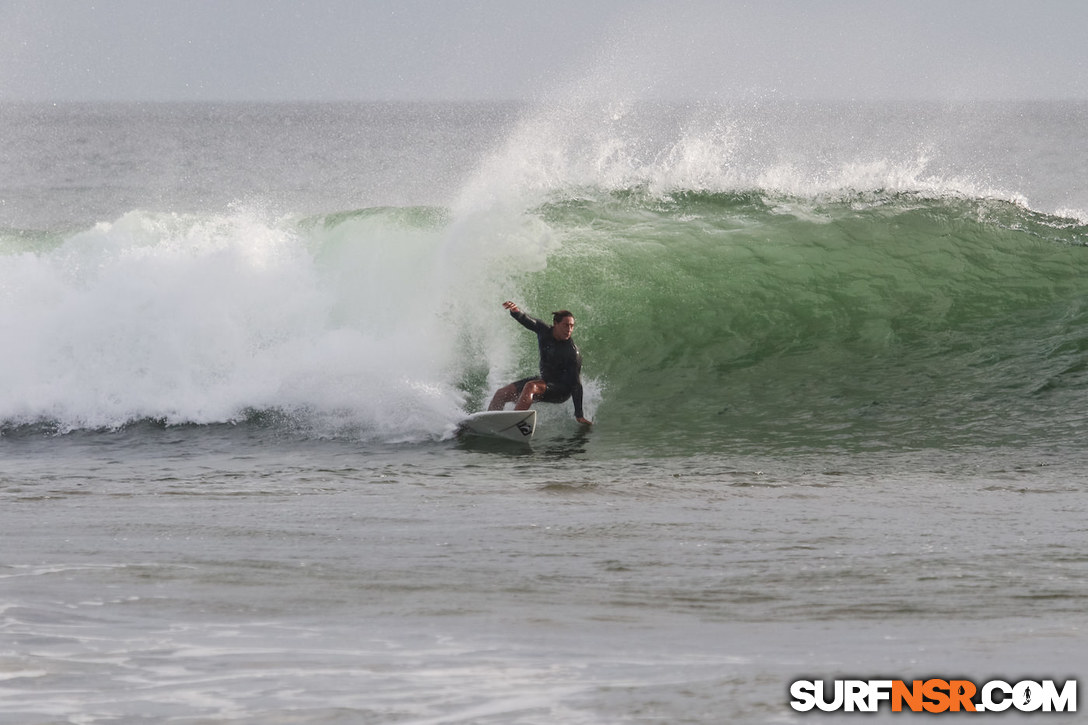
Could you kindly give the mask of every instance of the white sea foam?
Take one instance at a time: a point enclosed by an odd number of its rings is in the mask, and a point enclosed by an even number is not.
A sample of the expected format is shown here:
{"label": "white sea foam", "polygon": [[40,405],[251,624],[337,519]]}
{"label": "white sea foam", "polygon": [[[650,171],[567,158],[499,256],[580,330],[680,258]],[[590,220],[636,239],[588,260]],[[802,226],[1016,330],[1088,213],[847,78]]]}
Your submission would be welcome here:
{"label": "white sea foam", "polygon": [[287,220],[267,220],[243,209],[219,216],[184,216],[134,212],[71,237],[57,248],[6,259],[0,274],[7,299],[0,316],[0,335],[17,354],[5,356],[0,368],[7,383],[0,395],[0,418],[10,421],[52,420],[63,428],[119,426],[136,419],[160,419],[168,423],[233,422],[253,410],[279,409],[321,432],[347,429],[388,438],[443,435],[458,415],[462,394],[452,385],[457,325],[444,314],[451,308],[443,284],[442,233],[373,223],[350,223],[308,231]]}

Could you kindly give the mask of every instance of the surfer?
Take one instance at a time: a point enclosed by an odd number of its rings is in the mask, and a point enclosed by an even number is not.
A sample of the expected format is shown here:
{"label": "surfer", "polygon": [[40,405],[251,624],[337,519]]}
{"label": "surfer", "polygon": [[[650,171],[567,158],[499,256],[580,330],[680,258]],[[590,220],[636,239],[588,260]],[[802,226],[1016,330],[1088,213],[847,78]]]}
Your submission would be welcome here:
{"label": "surfer", "polygon": [[585,418],[582,405],[583,391],[580,379],[581,355],[572,338],[575,320],[571,311],[563,310],[553,313],[553,324],[549,326],[546,322],[532,317],[521,311],[515,303],[508,301],[502,303],[514,319],[537,335],[540,354],[540,376],[521,379],[499,389],[495,394],[489,406],[490,411],[502,410],[507,403],[515,401],[515,410],[527,410],[534,401],[553,403],[562,403],[569,399],[573,400],[575,417],[582,424],[590,425],[591,421]]}

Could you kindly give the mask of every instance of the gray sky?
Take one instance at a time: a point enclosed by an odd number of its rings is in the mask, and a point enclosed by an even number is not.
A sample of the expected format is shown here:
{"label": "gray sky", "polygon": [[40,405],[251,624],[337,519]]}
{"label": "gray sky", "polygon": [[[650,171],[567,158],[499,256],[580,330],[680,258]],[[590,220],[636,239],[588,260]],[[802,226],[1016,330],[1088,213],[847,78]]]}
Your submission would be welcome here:
{"label": "gray sky", "polygon": [[1088,98],[1088,2],[1081,0],[583,0],[0,0],[0,100],[255,100],[536,99],[559,92],[608,93],[634,98],[731,100],[735,98],[936,99]]}

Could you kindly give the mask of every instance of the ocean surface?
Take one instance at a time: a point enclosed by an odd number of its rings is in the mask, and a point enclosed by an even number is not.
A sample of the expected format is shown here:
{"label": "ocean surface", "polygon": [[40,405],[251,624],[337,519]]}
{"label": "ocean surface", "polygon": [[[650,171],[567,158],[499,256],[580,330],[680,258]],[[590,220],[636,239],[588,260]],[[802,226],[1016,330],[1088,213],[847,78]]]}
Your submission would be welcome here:
{"label": "ocean surface", "polygon": [[[1083,678],[1088,663],[1088,104],[746,103],[669,105],[556,99],[528,104],[0,105],[0,723],[500,724],[892,722],[930,716],[798,713],[788,705],[794,679],[959,677],[977,682]],[[505,383],[536,369],[535,340],[500,308],[508,298],[539,318],[566,307],[576,315],[590,429],[575,423],[571,405],[541,405],[538,433],[529,447],[456,436],[457,423]],[[999,721],[1074,722],[1076,714],[1003,714]]]}

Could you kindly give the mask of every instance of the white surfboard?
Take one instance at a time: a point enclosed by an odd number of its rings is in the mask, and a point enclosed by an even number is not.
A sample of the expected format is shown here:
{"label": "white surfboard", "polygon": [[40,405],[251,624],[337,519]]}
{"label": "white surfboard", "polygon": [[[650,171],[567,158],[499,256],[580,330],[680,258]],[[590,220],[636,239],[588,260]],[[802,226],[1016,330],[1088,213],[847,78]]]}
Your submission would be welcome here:
{"label": "white surfboard", "polygon": [[536,411],[531,409],[522,411],[487,411],[474,414],[463,420],[460,424],[461,431],[477,435],[502,438],[517,441],[529,442],[534,434],[536,423]]}

